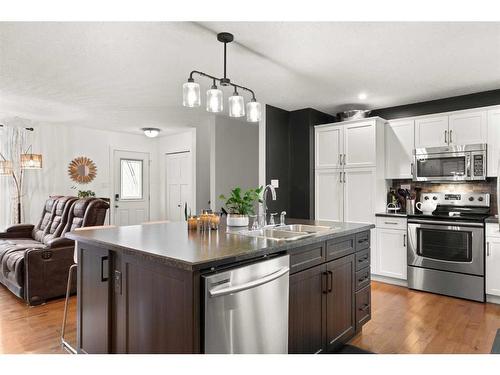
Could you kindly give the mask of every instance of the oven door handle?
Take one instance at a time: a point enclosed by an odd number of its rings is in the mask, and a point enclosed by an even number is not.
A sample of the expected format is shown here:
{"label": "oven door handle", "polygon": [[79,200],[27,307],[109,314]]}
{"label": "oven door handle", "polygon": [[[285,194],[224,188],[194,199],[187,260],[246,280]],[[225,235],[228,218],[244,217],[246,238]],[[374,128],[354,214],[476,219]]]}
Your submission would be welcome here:
{"label": "oven door handle", "polygon": [[425,220],[408,220],[408,224],[420,224],[441,225],[457,226],[476,227],[483,227],[483,224],[479,223],[465,222],[443,221]]}

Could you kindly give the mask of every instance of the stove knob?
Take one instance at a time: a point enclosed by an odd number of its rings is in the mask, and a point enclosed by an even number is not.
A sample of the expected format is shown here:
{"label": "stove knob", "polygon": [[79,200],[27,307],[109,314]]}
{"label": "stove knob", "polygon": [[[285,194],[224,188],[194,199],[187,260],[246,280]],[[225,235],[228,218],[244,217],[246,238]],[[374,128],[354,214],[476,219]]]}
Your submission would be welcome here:
{"label": "stove knob", "polygon": [[424,199],[427,200],[430,198],[427,196],[425,196]]}
{"label": "stove knob", "polygon": [[[469,201],[474,201],[474,197],[470,196],[472,197],[469,197]],[[483,200],[481,198],[478,199]]]}
{"label": "stove knob", "polygon": [[437,200],[438,198],[435,196],[433,196],[433,200]]}
{"label": "stove knob", "polygon": [[483,197],[478,197],[478,201],[482,202],[484,199]]}

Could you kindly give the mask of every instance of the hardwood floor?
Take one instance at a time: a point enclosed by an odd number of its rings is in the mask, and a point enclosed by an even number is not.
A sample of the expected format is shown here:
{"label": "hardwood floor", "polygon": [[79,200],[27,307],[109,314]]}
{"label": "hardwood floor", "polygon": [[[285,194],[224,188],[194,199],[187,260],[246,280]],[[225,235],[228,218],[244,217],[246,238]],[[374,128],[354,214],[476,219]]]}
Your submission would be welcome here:
{"label": "hardwood floor", "polygon": [[[64,299],[60,299],[51,301],[44,305],[32,307],[28,307],[24,302],[16,297],[2,285],[0,283],[0,353],[5,354],[30,353],[43,353],[47,354],[62,353],[67,353],[60,347],[60,336],[63,312],[64,310]],[[72,297],[68,314],[68,322],[66,330],[67,341],[73,344],[76,340],[76,297]]]}
{"label": "hardwood floor", "polygon": [[376,353],[489,353],[497,330],[500,326],[500,305],[468,301],[455,298],[410,290],[406,288],[372,281],[372,320],[364,326],[363,331],[349,342],[351,344]]}
{"label": "hardwood floor", "polygon": [[[364,349],[379,353],[489,353],[497,330],[500,326],[500,305],[484,304],[421,292],[413,291],[406,288],[372,281],[372,320],[364,326],[363,332],[356,336],[350,343]],[[66,353],[61,347],[59,339],[64,305],[64,299],[55,300],[41,306],[29,307],[0,284],[0,353]],[[72,296],[68,316],[67,337],[71,343],[75,343],[76,327],[76,298]]]}

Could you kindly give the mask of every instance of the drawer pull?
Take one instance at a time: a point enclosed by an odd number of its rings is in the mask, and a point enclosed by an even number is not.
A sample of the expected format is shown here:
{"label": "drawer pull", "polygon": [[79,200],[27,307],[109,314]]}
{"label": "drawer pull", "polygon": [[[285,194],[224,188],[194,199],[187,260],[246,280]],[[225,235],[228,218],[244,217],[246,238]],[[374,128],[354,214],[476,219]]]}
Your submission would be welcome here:
{"label": "drawer pull", "polygon": [[368,242],[368,239],[361,239],[363,240],[358,240],[358,244],[360,244]]}
{"label": "drawer pull", "polygon": [[395,222],[388,222],[386,221],[383,223],[388,224],[396,225],[399,223]]}
{"label": "drawer pull", "polygon": [[361,311],[367,311],[370,307],[370,305],[369,304],[365,304],[358,309]]}
{"label": "drawer pull", "polygon": [[358,259],[359,264],[360,263],[364,261],[368,260],[368,256],[365,256],[365,257]]}
{"label": "drawer pull", "polygon": [[362,282],[368,279],[368,276],[364,276],[364,277],[358,279],[358,282]]}

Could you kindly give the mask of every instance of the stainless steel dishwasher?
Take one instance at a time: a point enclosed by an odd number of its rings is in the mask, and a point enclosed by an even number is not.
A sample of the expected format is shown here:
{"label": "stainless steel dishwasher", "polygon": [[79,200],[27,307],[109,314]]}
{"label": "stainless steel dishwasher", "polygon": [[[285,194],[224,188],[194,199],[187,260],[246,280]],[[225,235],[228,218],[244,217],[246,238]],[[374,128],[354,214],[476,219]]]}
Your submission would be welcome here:
{"label": "stainless steel dishwasher", "polygon": [[204,353],[288,353],[288,312],[289,290],[289,256],[286,255],[232,269],[204,277],[205,302],[204,337]]}

